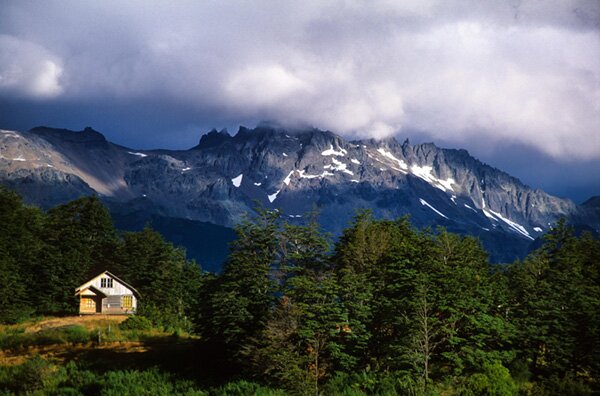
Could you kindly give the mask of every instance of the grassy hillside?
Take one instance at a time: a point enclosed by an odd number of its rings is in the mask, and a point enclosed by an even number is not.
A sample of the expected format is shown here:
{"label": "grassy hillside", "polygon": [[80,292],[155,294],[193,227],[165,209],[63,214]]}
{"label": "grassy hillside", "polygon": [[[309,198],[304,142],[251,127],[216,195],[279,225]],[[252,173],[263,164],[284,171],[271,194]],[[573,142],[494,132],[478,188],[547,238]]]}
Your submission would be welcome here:
{"label": "grassy hillside", "polygon": [[66,317],[45,317],[14,325],[0,326],[0,394],[139,395],[162,395],[255,394],[272,395],[281,393],[244,381],[222,385],[204,379],[210,376],[200,374],[209,372],[210,363],[203,360],[197,337],[182,333],[166,332],[158,328],[138,329],[126,329],[126,316],[70,316]]}

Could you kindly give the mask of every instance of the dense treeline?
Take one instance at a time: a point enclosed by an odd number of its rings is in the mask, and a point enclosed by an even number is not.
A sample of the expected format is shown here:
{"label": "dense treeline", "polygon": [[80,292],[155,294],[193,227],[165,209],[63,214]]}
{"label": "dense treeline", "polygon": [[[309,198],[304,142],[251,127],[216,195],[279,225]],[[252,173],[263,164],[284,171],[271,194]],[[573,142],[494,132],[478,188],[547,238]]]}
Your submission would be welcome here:
{"label": "dense treeline", "polygon": [[45,212],[33,207],[24,206],[18,194],[0,188],[0,280],[0,322],[9,323],[18,321],[34,315],[62,314],[73,314],[78,312],[78,299],[74,296],[75,288],[87,280],[105,270],[111,271],[129,283],[133,284],[144,298],[139,310],[159,325],[183,329],[192,327],[188,319],[195,305],[201,280],[200,266],[186,260],[184,252],[163,240],[160,234],[148,228],[140,232],[132,232],[121,235],[114,229],[109,212],[96,197],[85,197],[57,207]]}
{"label": "dense treeline", "polygon": [[405,217],[396,221],[374,220],[368,212],[360,212],[333,248],[313,218],[305,227],[281,224],[277,212],[261,211],[257,217],[238,226],[238,236],[222,274],[207,281],[202,291],[197,331],[213,349],[213,359],[223,358],[219,367],[229,367],[229,374],[256,379],[298,393],[343,393],[433,394],[443,391],[465,394],[585,394],[599,389],[600,361],[600,242],[587,234],[577,239],[562,221],[549,233],[543,246],[524,261],[507,266],[491,266],[479,240],[446,232],[414,229]]}
{"label": "dense treeline", "polygon": [[0,191],[0,295],[5,304],[0,306],[0,320],[6,322],[37,313],[75,312],[73,289],[88,276],[108,268],[137,287],[142,295],[140,313],[163,327],[193,329],[200,337],[202,356],[214,370],[200,374],[222,382],[248,380],[296,394],[435,394],[496,395],[589,394],[600,391],[600,242],[587,234],[576,238],[562,221],[547,235],[543,246],[521,262],[503,266],[488,264],[487,255],[478,240],[438,230],[416,230],[405,217],[394,221],[373,219],[369,212],[360,212],[336,243],[320,230],[314,214],[307,215],[307,225],[286,225],[277,211],[259,210],[236,227],[237,236],[221,274],[200,274],[199,267],[151,229],[120,235],[113,228],[108,214],[96,198],[82,198],[44,213],[23,205],[16,194]]}

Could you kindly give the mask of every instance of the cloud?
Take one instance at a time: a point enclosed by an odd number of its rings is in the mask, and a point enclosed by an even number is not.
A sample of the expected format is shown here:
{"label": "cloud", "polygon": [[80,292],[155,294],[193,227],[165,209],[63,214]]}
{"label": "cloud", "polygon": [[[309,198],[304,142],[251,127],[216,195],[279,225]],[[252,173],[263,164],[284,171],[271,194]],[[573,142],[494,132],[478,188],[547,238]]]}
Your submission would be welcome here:
{"label": "cloud", "polygon": [[268,119],[283,122],[306,123],[354,137],[383,137],[407,130],[419,130],[428,137],[462,145],[466,141],[489,145],[505,142],[525,145],[562,160],[600,158],[600,3],[591,1],[388,1],[337,1],[327,2],[156,2],[150,7],[141,2],[106,1],[99,3],[51,1],[38,4],[5,1],[0,7],[0,96],[15,95],[44,100],[152,101],[185,103],[191,120],[196,113],[213,114],[216,120]]}
{"label": "cloud", "polygon": [[292,100],[292,96],[308,93],[313,90],[308,84],[279,65],[271,65],[261,66],[257,65],[253,67],[241,70],[233,74],[225,85],[225,89],[228,96],[233,102],[248,106],[256,107],[257,109],[277,106],[279,101]]}
{"label": "cloud", "polygon": [[60,95],[64,89],[60,81],[63,71],[58,58],[37,44],[6,35],[0,35],[0,92],[11,94],[28,96],[39,99],[50,98]]}

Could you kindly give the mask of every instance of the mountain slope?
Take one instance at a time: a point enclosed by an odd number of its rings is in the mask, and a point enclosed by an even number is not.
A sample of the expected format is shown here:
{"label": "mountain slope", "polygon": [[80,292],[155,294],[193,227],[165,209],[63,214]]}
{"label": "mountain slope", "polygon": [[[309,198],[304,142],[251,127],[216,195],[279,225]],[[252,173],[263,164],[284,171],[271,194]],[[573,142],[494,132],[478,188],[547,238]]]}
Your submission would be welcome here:
{"label": "mountain slope", "polygon": [[214,130],[203,136],[197,146],[188,150],[133,150],[110,143],[99,133],[88,128],[81,132],[36,127],[28,132],[0,131],[0,182],[22,193],[28,201],[46,206],[95,191],[123,213],[140,209],[158,216],[201,221],[231,227],[256,206],[257,201],[265,206],[279,209],[289,222],[301,221],[304,213],[317,207],[323,228],[336,234],[346,227],[357,209],[370,208],[376,217],[393,218],[408,214],[417,226],[444,226],[452,231],[479,236],[496,261],[511,260],[525,253],[531,241],[540,236],[560,217],[564,216],[595,230],[599,230],[600,218],[596,204],[578,206],[571,202],[528,187],[515,178],[472,157],[464,150],[441,149],[433,144],[412,145],[407,141],[401,144],[393,138],[382,140],[347,141],[331,132],[314,129],[291,130],[265,124],[252,129],[242,127],[235,136]]}

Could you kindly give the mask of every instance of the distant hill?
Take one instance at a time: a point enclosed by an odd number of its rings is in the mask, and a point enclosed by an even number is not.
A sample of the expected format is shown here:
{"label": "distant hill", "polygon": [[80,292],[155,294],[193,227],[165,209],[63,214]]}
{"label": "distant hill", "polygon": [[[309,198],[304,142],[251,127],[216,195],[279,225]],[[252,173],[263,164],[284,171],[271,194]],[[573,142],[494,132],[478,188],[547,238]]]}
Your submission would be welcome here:
{"label": "distant hill", "polygon": [[112,214],[114,222],[116,228],[125,231],[139,231],[148,225],[160,233],[169,241],[178,246],[185,247],[188,259],[193,259],[200,264],[204,271],[219,272],[229,252],[229,243],[235,239],[235,232],[229,228],[208,223],[184,219],[165,217],[142,212],[123,214]]}

